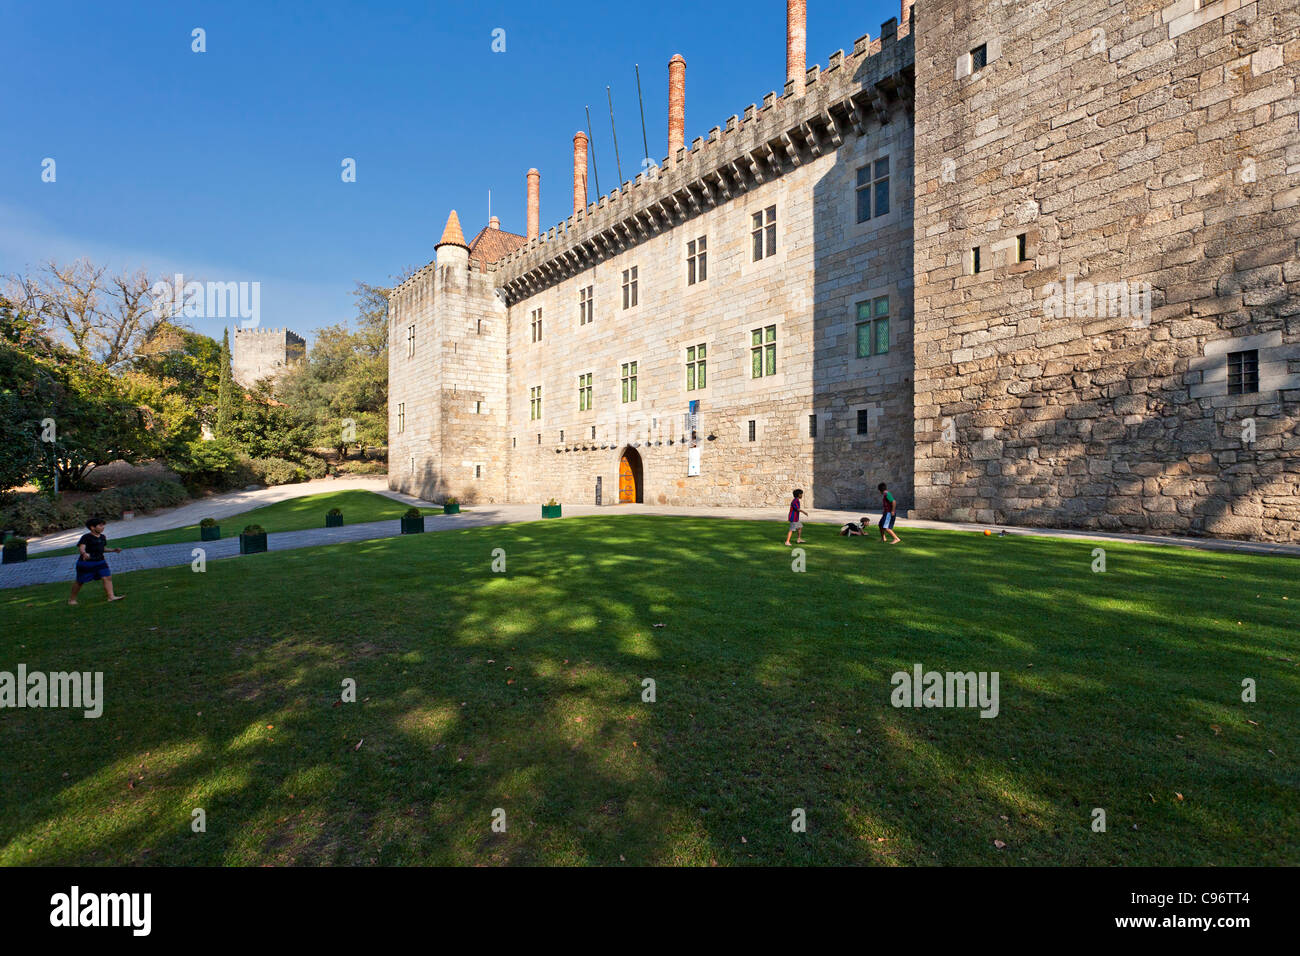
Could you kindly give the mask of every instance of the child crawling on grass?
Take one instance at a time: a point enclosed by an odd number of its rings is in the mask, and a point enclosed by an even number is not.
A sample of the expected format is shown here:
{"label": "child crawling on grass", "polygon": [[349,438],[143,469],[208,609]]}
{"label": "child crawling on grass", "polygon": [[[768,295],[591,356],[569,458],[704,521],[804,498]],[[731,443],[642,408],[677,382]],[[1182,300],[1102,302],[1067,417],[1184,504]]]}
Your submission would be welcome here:
{"label": "child crawling on grass", "polygon": [[68,604],[77,605],[77,595],[83,585],[93,580],[102,580],[109,601],[121,600],[124,596],[114,594],[109,565],[103,556],[107,550],[119,554],[122,548],[107,548],[107,539],[103,533],[105,522],[103,518],[93,517],[86,522],[88,533],[82,535],[78,542],[78,556],[75,567],[76,573],[76,580],[72,587]]}

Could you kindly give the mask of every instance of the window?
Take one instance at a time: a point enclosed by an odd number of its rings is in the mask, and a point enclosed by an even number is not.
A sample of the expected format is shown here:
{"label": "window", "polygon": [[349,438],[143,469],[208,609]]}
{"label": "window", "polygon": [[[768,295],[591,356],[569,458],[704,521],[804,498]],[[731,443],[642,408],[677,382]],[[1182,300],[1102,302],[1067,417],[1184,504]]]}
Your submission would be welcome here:
{"label": "window", "polygon": [[858,359],[889,352],[889,296],[881,296],[857,304],[856,339],[856,352]]}
{"label": "window", "polygon": [[752,261],[759,261],[764,258],[774,255],[776,251],[776,206],[774,205],[752,215]]}
{"label": "window", "polygon": [[860,408],[857,412],[857,435],[867,435],[869,430],[869,410]]}
{"label": "window", "polygon": [[562,444],[564,441],[564,431],[562,428],[559,432],[559,442]]}
{"label": "window", "polygon": [[753,330],[751,334],[751,354],[752,378],[759,378],[774,375],[776,371],[776,326],[772,325],[762,328]]}
{"label": "window", "polygon": [[397,429],[398,433],[403,433],[405,426],[405,403],[398,403],[397,410]]}
{"label": "window", "polygon": [[856,199],[857,203],[857,223],[866,222],[872,218],[885,215],[890,211],[889,168],[889,157],[883,157],[861,167],[857,171]]}
{"label": "window", "polygon": [[688,286],[707,279],[707,238],[702,236],[687,243],[687,276]]}
{"label": "window", "polygon": [[637,401],[637,361],[627,363],[623,363],[621,367],[622,399],[624,403]]}
{"label": "window", "polygon": [[578,375],[579,411],[587,411],[592,409],[593,390],[592,381],[592,372]]}
{"label": "window", "polygon": [[475,478],[478,479],[482,477],[482,465],[475,465]]}
{"label": "window", "polygon": [[979,274],[981,271],[981,262],[980,247],[973,247],[971,253],[971,270],[972,274]]}
{"label": "window", "polygon": [[408,358],[414,356],[415,352],[415,338],[416,326],[413,324],[408,327],[407,336],[407,354]]}
{"label": "window", "polygon": [[748,440],[752,442],[756,441],[756,420],[748,420]]}
{"label": "window", "polygon": [[978,71],[986,66],[988,61],[987,52],[987,44],[982,44],[971,50],[971,64],[972,72]]}
{"label": "window", "polygon": [[1259,392],[1259,371],[1258,350],[1228,353],[1228,395],[1250,394]]}
{"label": "window", "polygon": [[580,326],[588,324],[594,321],[594,287],[591,285],[579,289],[579,302]]}
{"label": "window", "polygon": [[815,439],[817,436],[817,419],[815,414],[811,414],[809,417],[809,438]]}
{"label": "window", "polygon": [[512,440],[512,449],[517,448],[517,437],[513,437]]}
{"label": "window", "polygon": [[623,309],[628,309],[637,305],[638,267],[634,266],[622,271],[622,279]]}
{"label": "window", "polygon": [[482,414],[482,401],[474,401],[474,414]]}
{"label": "window", "polygon": [[531,312],[530,317],[531,341],[536,342],[541,341],[543,332],[542,315],[542,309],[538,308]]}
{"label": "window", "polygon": [[542,416],[542,386],[530,387],[530,420],[540,420]]}
{"label": "window", "polygon": [[697,346],[688,347],[686,351],[686,386],[687,390],[705,389],[707,385],[707,367],[706,345],[701,344]]}
{"label": "window", "polygon": [[540,445],[542,442],[542,434],[538,432],[537,437],[537,443]]}
{"label": "window", "polygon": [[1016,262],[1024,262],[1027,258],[1027,234],[1022,233],[1017,236]]}
{"label": "window", "polygon": [[593,425],[591,428],[591,439],[594,440],[596,439],[596,426]]}

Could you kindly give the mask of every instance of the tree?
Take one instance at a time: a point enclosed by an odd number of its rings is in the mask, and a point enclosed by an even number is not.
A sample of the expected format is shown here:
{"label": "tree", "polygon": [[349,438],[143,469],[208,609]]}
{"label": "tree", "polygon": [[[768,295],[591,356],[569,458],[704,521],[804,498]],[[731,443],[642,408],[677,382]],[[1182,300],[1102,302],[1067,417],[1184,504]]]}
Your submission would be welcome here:
{"label": "tree", "polygon": [[37,361],[30,351],[34,346],[46,347],[28,316],[16,311],[8,300],[0,297],[0,494],[37,476],[49,453],[41,441],[41,423],[52,407],[56,386],[54,376]]}
{"label": "tree", "polygon": [[[314,441],[318,446],[334,448],[342,458],[353,446],[381,445],[387,443],[387,298],[391,289],[357,281],[353,294],[358,311],[353,325],[339,324],[317,330],[313,347],[306,360],[282,379],[276,394],[314,425]],[[393,280],[396,285],[410,275],[410,270]]]}
{"label": "tree", "polygon": [[228,330],[224,330],[219,359],[219,376],[217,398],[217,413],[214,431],[217,436],[225,436],[228,432],[234,412],[234,391],[232,379],[231,358]]}
{"label": "tree", "polygon": [[113,370],[129,361],[158,324],[170,320],[178,313],[184,302],[173,302],[169,284],[161,283],[168,291],[167,295],[154,296],[154,290],[161,284],[151,280],[144,270],[111,273],[83,258],[66,265],[50,260],[33,272],[11,275],[8,282],[8,297],[30,313],[42,329],[66,336],[78,356],[83,360],[97,361]]}

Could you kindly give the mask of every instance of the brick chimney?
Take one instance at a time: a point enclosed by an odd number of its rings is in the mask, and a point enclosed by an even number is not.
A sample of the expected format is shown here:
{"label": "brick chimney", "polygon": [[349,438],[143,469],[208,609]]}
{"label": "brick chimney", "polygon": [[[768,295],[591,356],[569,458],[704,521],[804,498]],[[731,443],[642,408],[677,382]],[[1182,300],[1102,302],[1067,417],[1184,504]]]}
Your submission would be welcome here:
{"label": "brick chimney", "polygon": [[678,150],[684,147],[685,95],[685,78],[686,64],[682,55],[678,54],[672,57],[669,64],[668,148],[668,158],[670,163],[675,162]]}
{"label": "brick chimney", "polygon": [[527,175],[527,238],[532,239],[538,237],[539,227],[540,183],[540,172],[535,168],[529,168]]}
{"label": "brick chimney", "polygon": [[574,214],[581,212],[587,207],[588,139],[586,133],[579,130],[574,136],[573,145],[574,160],[573,175],[573,188]]}
{"label": "brick chimney", "polygon": [[787,0],[787,81],[793,81],[793,96],[801,96],[805,93],[806,61],[806,0]]}

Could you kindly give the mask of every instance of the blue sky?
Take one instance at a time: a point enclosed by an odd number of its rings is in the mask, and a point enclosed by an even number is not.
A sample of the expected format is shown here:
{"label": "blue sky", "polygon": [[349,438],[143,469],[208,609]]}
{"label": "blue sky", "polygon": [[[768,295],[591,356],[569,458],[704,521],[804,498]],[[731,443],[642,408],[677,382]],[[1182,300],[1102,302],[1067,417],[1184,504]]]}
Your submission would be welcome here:
{"label": "blue sky", "polygon": [[[217,281],[260,281],[263,327],[289,327],[303,333],[351,317],[353,280],[381,282],[400,268],[428,263],[450,208],[457,208],[468,238],[487,221],[488,190],[504,229],[524,232],[525,173],[531,165],[542,171],[542,229],[561,221],[571,210],[571,143],[590,104],[599,182],[606,193],[617,184],[605,86],[612,85],[624,180],[638,169],[644,151],[633,64],[640,64],[649,152],[658,161],[666,155],[667,62],[677,52],[687,59],[686,142],[784,85],[785,3],[551,3],[139,2],[1,2],[0,125],[0,274],[85,255],[98,262]],[[898,15],[898,0],[808,1],[808,63],[824,65],[829,54]],[[357,182],[340,181],[343,158],[356,159]],[[191,30],[205,29],[207,53],[191,52]],[[41,182],[42,160],[55,159],[57,182]],[[490,49],[496,28],[505,29],[505,53]],[[198,330],[218,334],[222,321],[198,319]]]}

